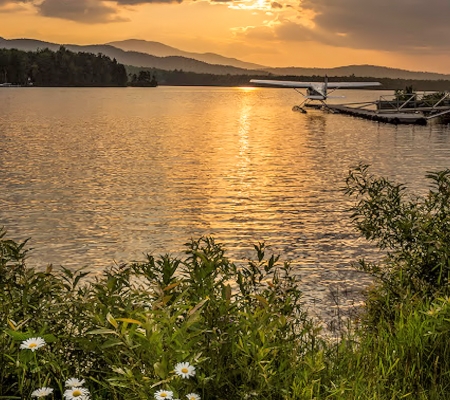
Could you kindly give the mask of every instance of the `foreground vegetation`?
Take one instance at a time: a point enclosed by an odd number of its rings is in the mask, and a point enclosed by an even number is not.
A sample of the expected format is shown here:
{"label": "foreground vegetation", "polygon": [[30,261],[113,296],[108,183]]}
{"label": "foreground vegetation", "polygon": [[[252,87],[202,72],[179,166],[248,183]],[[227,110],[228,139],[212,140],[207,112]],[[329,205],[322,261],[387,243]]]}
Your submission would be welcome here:
{"label": "foreground vegetation", "polygon": [[366,306],[357,319],[341,331],[338,339],[329,339],[302,309],[300,283],[289,264],[279,262],[278,257],[266,256],[263,243],[255,246],[255,259],[243,265],[235,265],[226,258],[223,247],[209,237],[187,243],[185,259],[148,256],[145,262],[116,266],[92,277],[83,270],[71,271],[66,269],[38,271],[26,266],[26,244],[7,240],[4,230],[0,236],[0,390],[0,398],[27,399],[31,396],[64,399],[216,399],[447,399],[450,392],[450,294],[448,290],[450,267],[450,170],[428,175],[432,185],[427,197],[417,198],[409,195],[404,186],[371,175],[367,166],[360,166],[350,171],[345,192],[355,200],[352,218],[358,230],[387,253],[378,265],[361,260],[358,266],[374,276],[375,284],[368,290]]}

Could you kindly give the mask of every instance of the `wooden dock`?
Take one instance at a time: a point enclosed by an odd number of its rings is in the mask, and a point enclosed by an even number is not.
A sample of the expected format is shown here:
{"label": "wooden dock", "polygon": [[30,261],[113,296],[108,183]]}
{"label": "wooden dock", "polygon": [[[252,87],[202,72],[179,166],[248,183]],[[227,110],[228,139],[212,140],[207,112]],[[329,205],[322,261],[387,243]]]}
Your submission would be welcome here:
{"label": "wooden dock", "polygon": [[336,105],[328,104],[327,107],[330,111],[362,118],[374,121],[396,124],[404,124],[427,125],[427,119],[423,113],[418,111],[408,112],[384,112],[377,110],[372,110],[344,105]]}
{"label": "wooden dock", "polygon": [[426,125],[431,119],[439,123],[450,124],[450,92],[436,92],[428,93],[424,92],[423,94],[415,93],[399,94],[397,93],[391,96],[380,96],[379,100],[366,102],[358,102],[342,104],[327,104],[307,103],[303,105],[293,107],[294,111],[307,112],[303,107],[307,107],[327,110],[331,112],[344,114],[375,121],[394,124],[403,124]]}
{"label": "wooden dock", "polygon": [[[326,104],[322,103],[321,105],[309,103],[304,106],[328,110],[331,112],[344,114],[375,121],[396,124],[405,124],[426,125],[428,121],[434,120],[440,123],[450,123],[450,92],[428,94],[425,92],[421,94],[414,93],[405,95],[381,96],[379,100],[369,102],[365,102],[341,104]],[[292,109],[305,112],[302,107],[297,106]]]}

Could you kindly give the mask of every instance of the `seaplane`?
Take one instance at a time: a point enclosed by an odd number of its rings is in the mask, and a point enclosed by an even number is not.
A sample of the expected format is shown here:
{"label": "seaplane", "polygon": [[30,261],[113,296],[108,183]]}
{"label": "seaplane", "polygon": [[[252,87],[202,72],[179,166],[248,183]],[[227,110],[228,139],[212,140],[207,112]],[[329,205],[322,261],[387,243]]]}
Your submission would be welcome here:
{"label": "seaplane", "polygon": [[[337,89],[346,88],[359,88],[375,86],[380,86],[381,82],[329,82],[327,76],[325,76],[324,82],[307,82],[295,81],[273,80],[267,80],[251,79],[249,83],[265,86],[277,87],[292,88],[302,95],[305,99],[301,104],[293,107],[293,111],[299,111],[303,113],[306,113],[304,106],[311,101],[317,101],[321,102],[324,108],[327,108],[326,100],[330,98],[342,98],[345,96],[328,96]],[[302,93],[299,89],[306,89],[306,93]]]}

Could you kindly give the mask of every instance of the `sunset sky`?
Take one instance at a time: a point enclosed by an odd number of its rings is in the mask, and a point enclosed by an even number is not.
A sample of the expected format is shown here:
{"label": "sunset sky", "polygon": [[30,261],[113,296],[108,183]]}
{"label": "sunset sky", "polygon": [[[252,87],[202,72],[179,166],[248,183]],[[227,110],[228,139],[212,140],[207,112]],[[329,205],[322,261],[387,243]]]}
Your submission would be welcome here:
{"label": "sunset sky", "polygon": [[7,39],[20,38],[30,38],[65,44],[96,44],[133,38],[159,42],[187,51],[203,53],[210,52],[268,66],[328,67],[353,64],[372,64],[418,71],[450,73],[450,0],[289,0],[285,1],[249,0],[6,0],[0,0],[0,36]]}

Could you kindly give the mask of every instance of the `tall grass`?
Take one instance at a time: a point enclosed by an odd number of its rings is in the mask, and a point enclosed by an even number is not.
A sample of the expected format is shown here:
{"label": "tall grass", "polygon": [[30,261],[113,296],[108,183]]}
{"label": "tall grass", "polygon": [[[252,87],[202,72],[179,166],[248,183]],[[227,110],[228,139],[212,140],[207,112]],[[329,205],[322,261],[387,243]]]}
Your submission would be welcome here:
{"label": "tall grass", "polygon": [[[72,271],[65,269],[38,271],[26,265],[27,242],[18,243],[7,238],[4,230],[0,234],[0,398],[29,399],[40,388],[52,388],[41,396],[57,399],[149,399],[153,398],[226,399],[362,399],[450,399],[450,296],[448,289],[450,242],[449,231],[450,172],[429,174],[432,184],[429,194],[423,198],[408,196],[404,187],[370,175],[367,165],[350,170],[346,192],[355,199],[352,218],[358,230],[387,253],[386,258],[377,265],[360,261],[359,267],[374,276],[374,285],[366,291],[366,308],[339,333],[339,340],[329,340],[301,307],[301,284],[289,264],[280,262],[277,256],[265,254],[264,243],[256,244],[254,259],[241,265],[229,262],[222,245],[209,237],[187,243],[185,257],[179,260],[166,255],[158,257],[148,256],[144,262],[114,266],[93,277],[83,269]],[[66,383],[69,378],[85,379],[85,393],[69,394]],[[180,363],[187,363],[192,373],[188,376],[180,376]],[[25,345],[39,340],[40,345],[35,347]]]}

